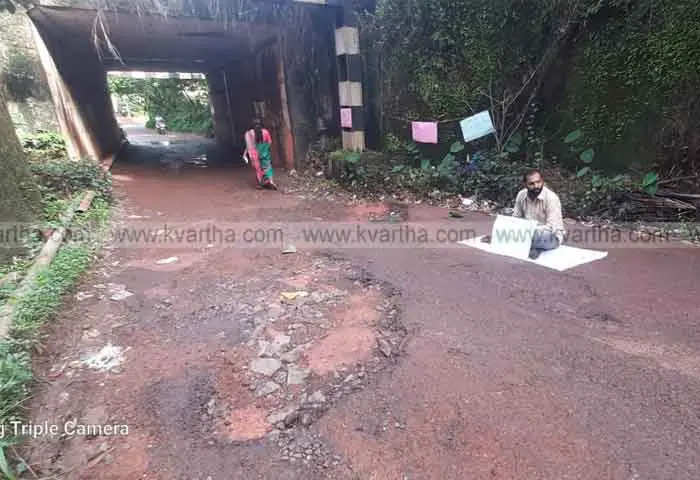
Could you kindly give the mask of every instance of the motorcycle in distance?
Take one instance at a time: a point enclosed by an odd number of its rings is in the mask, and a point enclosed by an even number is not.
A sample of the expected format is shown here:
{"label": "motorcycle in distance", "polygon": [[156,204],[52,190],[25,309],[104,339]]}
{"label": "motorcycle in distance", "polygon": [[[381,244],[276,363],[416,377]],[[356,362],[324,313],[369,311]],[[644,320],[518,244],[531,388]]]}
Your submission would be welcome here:
{"label": "motorcycle in distance", "polygon": [[157,133],[162,135],[166,134],[166,125],[164,119],[160,116],[156,116],[155,119],[155,126]]}

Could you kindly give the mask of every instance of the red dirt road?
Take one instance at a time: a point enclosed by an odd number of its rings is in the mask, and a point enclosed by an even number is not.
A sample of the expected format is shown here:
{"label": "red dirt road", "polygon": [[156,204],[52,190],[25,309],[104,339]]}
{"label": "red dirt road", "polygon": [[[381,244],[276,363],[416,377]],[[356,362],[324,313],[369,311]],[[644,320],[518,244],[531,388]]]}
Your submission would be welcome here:
{"label": "red dirt road", "polygon": [[[35,470],[77,479],[399,479],[700,479],[700,250],[669,243],[660,248],[611,248],[609,258],[562,273],[469,249],[342,249],[281,255],[279,249],[183,248],[108,249],[80,289],[95,296],[72,303],[50,329],[46,353],[35,363],[39,384],[32,405],[34,421],[59,421],[74,417],[129,425],[129,435],[118,437],[41,438],[26,449]],[[190,167],[176,174],[166,169],[117,162],[113,171],[122,206],[118,220],[127,223],[136,216],[160,222],[240,221],[363,220],[381,207],[346,205],[341,195],[331,201],[288,192],[294,180],[281,177],[282,192],[255,191],[249,170]],[[294,362],[268,377],[280,388],[274,394],[258,396],[268,379],[250,372],[259,341],[266,348],[288,339],[291,345],[304,345],[297,367],[311,371],[301,384],[291,383]],[[268,414],[317,390],[324,392],[324,405],[277,432]],[[126,348],[123,364],[105,373],[71,364],[108,343]],[[445,209],[412,205],[407,212],[412,222],[446,218]],[[134,295],[121,301],[100,298],[98,284],[121,284]],[[491,221],[489,216],[468,213],[463,224],[485,234]],[[325,292],[314,301],[278,299],[281,291]],[[375,340],[386,337],[392,352],[387,360]],[[177,255],[177,263],[159,265],[155,261]],[[388,319],[396,311],[401,328]]]}

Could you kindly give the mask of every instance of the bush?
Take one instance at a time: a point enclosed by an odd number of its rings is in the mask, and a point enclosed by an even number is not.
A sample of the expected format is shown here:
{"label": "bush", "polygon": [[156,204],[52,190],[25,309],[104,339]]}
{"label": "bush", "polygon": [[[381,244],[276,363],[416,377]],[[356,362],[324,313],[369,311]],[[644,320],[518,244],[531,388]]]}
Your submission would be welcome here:
{"label": "bush", "polygon": [[432,166],[428,160],[418,161],[419,167],[413,166],[416,160],[409,155],[401,154],[390,154],[368,151],[361,153],[342,151],[336,151],[329,154],[330,175],[346,186],[355,191],[367,193],[389,194],[408,191],[415,194],[429,193],[436,189],[441,189],[447,191],[454,191],[456,184],[455,168],[446,168],[442,165],[437,167]]}
{"label": "bush", "polygon": [[522,187],[522,176],[527,167],[506,152],[500,153],[493,151],[486,151],[474,156],[471,164],[460,171],[461,184],[463,192],[469,195],[473,195],[493,201],[500,205],[507,205],[513,202],[517,193]]}
{"label": "bush", "polygon": [[65,141],[59,132],[47,132],[43,131],[32,135],[26,136],[22,138],[22,144],[25,151],[31,158],[36,160],[49,159],[59,159],[67,157],[67,153]]}
{"label": "bush", "polygon": [[53,159],[46,161],[30,161],[30,167],[39,185],[43,195],[50,195],[62,197],[70,196],[75,193],[88,189],[95,190],[99,196],[109,198],[111,194],[111,177],[109,173],[104,171],[97,163],[89,159],[82,159],[78,161],[57,160]]}

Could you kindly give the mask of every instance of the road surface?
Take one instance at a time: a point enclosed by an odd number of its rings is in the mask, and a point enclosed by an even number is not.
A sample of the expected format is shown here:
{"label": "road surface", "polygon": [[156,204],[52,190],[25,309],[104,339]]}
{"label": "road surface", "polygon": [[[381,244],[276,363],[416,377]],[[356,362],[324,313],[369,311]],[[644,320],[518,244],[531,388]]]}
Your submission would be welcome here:
{"label": "road surface", "polygon": [[[128,435],[37,439],[25,452],[38,472],[82,479],[427,479],[700,479],[700,250],[669,243],[657,248],[611,248],[609,258],[562,273],[467,248],[420,248],[303,250],[284,256],[278,248],[231,248],[203,243],[174,247],[144,244],[127,249],[108,244],[94,269],[59,318],[49,327],[45,351],[34,364],[39,381],[31,404],[32,420],[57,423],[76,417],[82,423],[128,425]],[[280,175],[281,192],[255,190],[252,172],[246,169],[186,166],[181,170],[121,161],[112,168],[120,204],[115,219],[123,226],[143,225],[297,221],[364,221],[385,206],[352,202],[343,193],[310,195],[295,179]],[[108,344],[124,350],[110,370],[92,369],[84,362]],[[411,221],[445,220],[445,209],[412,204],[406,213]],[[459,224],[486,234],[493,218],[470,212]]]}

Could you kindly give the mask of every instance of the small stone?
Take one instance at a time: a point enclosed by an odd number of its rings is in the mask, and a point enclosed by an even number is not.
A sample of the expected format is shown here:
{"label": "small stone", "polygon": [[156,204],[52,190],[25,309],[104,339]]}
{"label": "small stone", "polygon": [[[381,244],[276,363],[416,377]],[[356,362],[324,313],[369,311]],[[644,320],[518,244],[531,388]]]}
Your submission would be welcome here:
{"label": "small stone", "polygon": [[286,349],[291,342],[291,337],[275,330],[269,328],[268,333],[273,338],[269,346],[269,350],[273,352],[277,355],[281,352]]}
{"label": "small stone", "polygon": [[280,360],[281,360],[286,363],[293,363],[297,361],[298,361],[300,355],[303,350],[303,348],[302,347],[298,347],[288,352],[284,353],[279,356]]}
{"label": "small stone", "polygon": [[83,333],[83,339],[95,338],[100,335],[100,332],[96,329],[92,328],[87,330]]}
{"label": "small stone", "polygon": [[111,300],[116,301],[120,301],[125,299],[133,295],[134,294],[126,290],[122,290],[113,294],[110,298]]}
{"label": "small stone", "polygon": [[388,358],[392,357],[392,348],[390,344],[385,339],[379,338],[377,342],[379,349],[384,356]]}
{"label": "small stone", "polygon": [[324,403],[326,400],[326,398],[322,391],[319,390],[315,392],[310,396],[309,395],[308,401],[311,403]]}
{"label": "small stone", "polygon": [[271,343],[265,340],[259,340],[258,345],[259,343],[259,348],[258,357],[273,357],[277,355]]}
{"label": "small stone", "polygon": [[273,425],[277,425],[281,423],[283,429],[284,427],[285,419],[292,414],[298,410],[298,406],[293,404],[286,407],[271,414],[267,418],[267,422]]}
{"label": "small stone", "polygon": [[310,426],[313,422],[313,417],[308,413],[304,413],[301,417],[301,424],[306,427]]}
{"label": "small stone", "polygon": [[268,376],[272,376],[282,365],[280,360],[273,358],[257,358],[252,361],[250,365],[250,369],[254,372],[263,375]]}
{"label": "small stone", "polygon": [[273,379],[278,383],[282,384],[286,383],[287,377],[287,372],[281,369],[273,376]]}
{"label": "small stone", "polygon": [[288,366],[287,385],[303,385],[310,374],[310,369],[301,368],[295,365],[291,364]]}
{"label": "small stone", "polygon": [[266,396],[279,390],[280,386],[274,382],[268,381],[261,386],[256,390],[255,395],[258,397]]}
{"label": "small stone", "polygon": [[288,428],[292,427],[299,419],[300,418],[300,414],[298,410],[295,410],[287,415],[284,420],[284,425]]}

